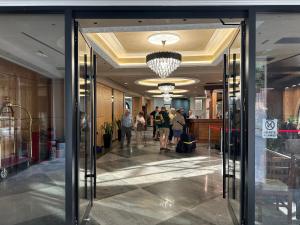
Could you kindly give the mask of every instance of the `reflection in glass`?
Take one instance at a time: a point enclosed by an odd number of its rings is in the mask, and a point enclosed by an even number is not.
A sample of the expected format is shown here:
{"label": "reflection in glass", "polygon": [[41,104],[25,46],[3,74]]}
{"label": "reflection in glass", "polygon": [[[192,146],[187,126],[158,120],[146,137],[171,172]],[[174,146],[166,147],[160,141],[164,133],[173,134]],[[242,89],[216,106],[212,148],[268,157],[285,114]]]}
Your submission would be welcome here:
{"label": "reflection in glass", "polygon": [[[300,96],[299,75],[300,71],[299,66],[299,43],[295,42],[292,37],[300,37],[300,31],[299,30],[300,14],[267,14],[258,14],[257,18],[256,49],[256,95],[255,118],[255,170],[256,192],[256,223],[266,225],[299,224],[300,218],[300,185],[299,181],[300,151],[299,112]],[[268,129],[264,120],[277,122],[276,136],[267,136],[263,135],[264,130]]]}
{"label": "reflection in glass", "polygon": [[[65,223],[65,151],[64,126],[64,15],[23,15],[0,15],[0,27],[4,32],[0,32],[0,65],[1,69],[0,76],[0,210],[0,224],[10,225],[21,224],[56,224],[60,225]],[[47,44],[47,46],[37,42],[34,39]]]}

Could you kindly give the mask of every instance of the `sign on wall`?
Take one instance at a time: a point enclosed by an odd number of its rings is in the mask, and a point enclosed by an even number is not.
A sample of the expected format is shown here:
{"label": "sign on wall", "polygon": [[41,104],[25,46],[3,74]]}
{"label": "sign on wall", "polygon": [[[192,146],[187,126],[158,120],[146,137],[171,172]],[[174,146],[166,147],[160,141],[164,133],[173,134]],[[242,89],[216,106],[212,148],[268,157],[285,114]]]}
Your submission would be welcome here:
{"label": "sign on wall", "polygon": [[277,119],[263,119],[262,124],[262,137],[265,138],[271,138],[276,139],[278,134],[277,125]]}

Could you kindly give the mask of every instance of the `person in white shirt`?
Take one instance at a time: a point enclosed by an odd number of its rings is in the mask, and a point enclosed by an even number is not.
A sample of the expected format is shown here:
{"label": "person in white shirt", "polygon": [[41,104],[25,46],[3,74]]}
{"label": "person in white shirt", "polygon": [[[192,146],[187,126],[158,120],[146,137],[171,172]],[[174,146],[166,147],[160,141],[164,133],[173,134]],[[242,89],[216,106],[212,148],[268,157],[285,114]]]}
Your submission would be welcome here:
{"label": "person in white shirt", "polygon": [[143,133],[145,130],[145,126],[146,122],[144,117],[144,113],[143,112],[139,112],[137,116],[136,115],[135,127],[134,125],[136,132],[136,136],[137,146],[139,147],[142,143],[142,137]]}

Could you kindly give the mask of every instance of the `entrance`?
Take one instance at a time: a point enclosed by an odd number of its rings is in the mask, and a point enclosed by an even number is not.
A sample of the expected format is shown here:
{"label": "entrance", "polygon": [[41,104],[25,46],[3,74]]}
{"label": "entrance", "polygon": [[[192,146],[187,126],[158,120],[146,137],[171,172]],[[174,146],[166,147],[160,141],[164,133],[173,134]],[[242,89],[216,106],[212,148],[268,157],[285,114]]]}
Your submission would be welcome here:
{"label": "entrance", "polygon": [[[79,86],[78,91],[79,107],[78,126],[81,143],[78,143],[79,151],[78,163],[80,170],[78,180],[79,193],[78,208],[78,219],[81,225],[89,219],[89,214],[96,192],[96,177],[100,174],[96,174],[96,146],[102,148],[102,123],[111,124],[113,131],[111,138],[117,140],[117,131],[113,124],[120,119],[126,107],[135,116],[141,110],[151,112],[158,101],[152,104],[146,99],[138,99],[126,92],[140,91],[138,86],[146,83],[150,80],[133,78],[136,69],[128,70],[136,65],[138,69],[142,67],[145,60],[137,58],[145,53],[136,54],[129,52],[129,59],[125,58],[128,51],[139,49],[139,43],[134,38],[144,32],[154,31],[158,32],[178,30],[185,34],[189,31],[196,34],[195,30],[207,28],[207,34],[217,35],[219,31],[215,32],[208,29],[218,29],[233,28],[232,34],[226,36],[223,52],[228,53],[224,59],[225,71],[223,79],[208,80],[200,87],[195,84],[194,89],[202,88],[206,98],[207,90],[210,90],[210,100],[205,104],[201,101],[204,113],[203,119],[211,119],[208,129],[216,129],[219,136],[223,121],[223,149],[219,152],[223,153],[223,188],[224,195],[228,201],[228,207],[235,224],[244,224],[246,204],[244,183],[245,174],[244,170],[245,164],[244,154],[247,148],[243,138],[247,136],[244,123],[246,110],[244,97],[245,67],[245,31],[246,23],[240,19],[232,20],[207,19],[205,25],[201,24],[201,20],[193,19],[193,24],[188,24],[186,19],[174,21],[161,27],[157,18],[153,24],[138,19],[137,24],[146,23],[145,28],[141,25],[130,25],[131,21],[126,19],[119,25],[118,20],[78,19],[79,23],[85,26],[82,32],[76,32],[78,38],[78,58],[78,78]],[[163,102],[163,107],[186,108],[187,113],[191,106],[191,97],[201,99],[197,96],[188,95],[175,98],[169,103]],[[92,54],[98,54],[98,59],[101,64],[100,77],[104,79],[101,75],[102,68],[108,74],[109,80],[117,84],[109,86],[112,82],[106,81],[99,84],[95,82],[96,61]],[[187,71],[184,78],[180,77],[180,72],[173,77],[183,79],[192,78],[197,84],[203,82],[208,78],[195,76],[183,67],[190,67],[187,62],[181,69]],[[131,148],[126,152],[122,149],[114,150],[113,154],[117,162],[119,156],[129,158],[138,154]],[[220,78],[222,78],[222,63],[219,56],[212,55],[210,60],[207,56],[207,61],[212,60],[211,67],[215,66],[220,69]],[[120,180],[117,186],[126,186],[126,189],[132,190],[136,187],[122,183],[127,177],[123,177],[115,176]],[[188,58],[198,71],[202,64],[193,59],[198,55],[193,55]],[[205,142],[205,138],[199,136],[207,130],[195,133],[200,145]],[[223,111],[216,112],[221,108],[219,98],[223,86]],[[216,148],[221,145],[218,138],[210,136],[208,141],[215,141]],[[156,75],[140,69],[140,77],[145,73],[148,77]],[[216,111],[205,112],[207,106],[212,107],[216,103]],[[96,108],[94,103],[99,101],[93,96],[97,96],[104,101]],[[126,170],[135,170],[132,174],[144,173],[131,166]],[[109,176],[113,175],[114,169],[106,167]],[[151,148],[147,141],[140,143],[146,147]],[[186,160],[183,165],[190,166],[191,160]],[[96,120],[108,120],[97,123],[98,127],[94,126]],[[182,160],[177,161],[173,159],[172,163],[182,163]],[[124,76],[118,71],[127,70]],[[101,111],[99,119],[95,110]],[[146,51],[151,51],[150,47],[145,45]],[[190,132],[195,131],[196,127],[191,127]],[[128,43],[127,49],[121,44]],[[147,179],[138,182],[148,183]],[[146,93],[143,87],[141,94]],[[220,123],[212,120],[220,119]],[[121,158],[120,163],[126,164]],[[137,169],[142,165],[136,164]],[[127,39],[128,32],[131,39]],[[168,51],[173,49],[167,46]],[[214,88],[218,91],[213,94]],[[211,44],[210,48],[216,48]],[[191,175],[185,175],[189,179]],[[147,191],[153,191],[150,187]],[[184,107],[180,106],[183,101]],[[118,57],[119,52],[122,57]],[[153,78],[150,82],[155,82]],[[114,52],[115,47],[118,51]],[[106,71],[114,71],[110,73]]]}

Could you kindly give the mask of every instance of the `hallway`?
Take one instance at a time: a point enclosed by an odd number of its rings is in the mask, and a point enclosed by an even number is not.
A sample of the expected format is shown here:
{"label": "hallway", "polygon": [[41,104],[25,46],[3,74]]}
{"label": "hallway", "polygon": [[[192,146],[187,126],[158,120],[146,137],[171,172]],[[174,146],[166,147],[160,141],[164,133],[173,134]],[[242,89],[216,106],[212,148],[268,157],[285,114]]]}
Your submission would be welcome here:
{"label": "hallway", "polygon": [[150,131],[148,131],[146,137],[145,147],[138,148],[134,142],[131,147],[120,149],[117,142],[114,148],[108,153],[97,160],[97,198],[92,209],[91,216],[93,224],[110,225],[130,224],[133,225],[153,224],[165,225],[169,224],[210,225],[228,225],[232,224],[226,205],[227,203],[222,197],[222,161],[220,155],[212,149],[210,154],[206,146],[198,144],[196,153],[189,155],[179,154],[175,153],[174,146],[171,152],[167,152],[159,153],[159,142],[154,142],[150,137]]}

